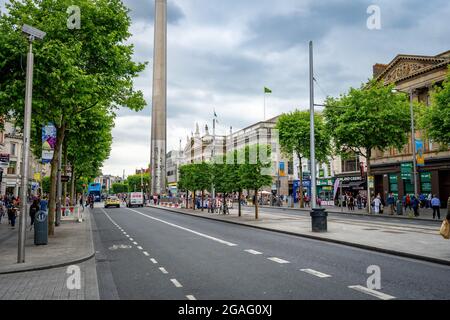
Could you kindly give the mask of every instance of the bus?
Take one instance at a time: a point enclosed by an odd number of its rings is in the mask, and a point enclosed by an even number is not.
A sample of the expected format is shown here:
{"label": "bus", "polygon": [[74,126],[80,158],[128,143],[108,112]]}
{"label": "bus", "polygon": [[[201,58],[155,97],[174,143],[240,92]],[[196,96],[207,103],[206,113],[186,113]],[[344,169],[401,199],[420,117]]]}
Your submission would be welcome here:
{"label": "bus", "polygon": [[101,202],[101,195],[102,187],[100,183],[90,183],[88,187],[88,194],[89,196],[92,195],[94,196],[94,201],[97,202]]}

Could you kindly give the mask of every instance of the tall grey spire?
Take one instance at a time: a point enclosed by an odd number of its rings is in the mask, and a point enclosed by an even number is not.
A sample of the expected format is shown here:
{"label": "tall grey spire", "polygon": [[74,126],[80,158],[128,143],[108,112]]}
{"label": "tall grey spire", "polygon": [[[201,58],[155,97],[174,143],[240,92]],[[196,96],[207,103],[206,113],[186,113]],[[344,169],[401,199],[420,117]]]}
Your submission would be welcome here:
{"label": "tall grey spire", "polygon": [[152,124],[151,135],[151,193],[161,194],[166,192],[166,176],[167,122],[167,107],[166,103],[167,99],[167,0],[155,0],[155,8],[154,47],[153,74]]}

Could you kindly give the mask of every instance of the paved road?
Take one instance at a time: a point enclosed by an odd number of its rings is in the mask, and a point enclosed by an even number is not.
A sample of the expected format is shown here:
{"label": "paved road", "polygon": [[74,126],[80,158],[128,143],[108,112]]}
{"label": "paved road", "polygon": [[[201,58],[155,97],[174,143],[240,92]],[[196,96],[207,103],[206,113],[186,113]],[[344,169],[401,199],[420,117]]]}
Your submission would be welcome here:
{"label": "paved road", "polygon": [[[193,217],[151,208],[127,209],[106,209],[96,208],[94,213],[95,221],[93,226],[100,294],[101,299],[195,299],[199,300],[222,299],[246,300],[251,299],[388,299],[394,297],[398,299],[450,299],[450,267],[372,252],[303,238]],[[368,276],[367,268],[373,265],[379,266],[381,271],[381,290],[365,291]]]}

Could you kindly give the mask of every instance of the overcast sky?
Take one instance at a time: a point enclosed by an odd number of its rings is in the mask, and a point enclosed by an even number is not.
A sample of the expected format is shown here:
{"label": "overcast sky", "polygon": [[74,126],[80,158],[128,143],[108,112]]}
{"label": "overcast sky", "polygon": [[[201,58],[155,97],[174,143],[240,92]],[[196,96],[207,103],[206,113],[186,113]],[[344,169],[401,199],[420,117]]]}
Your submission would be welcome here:
{"label": "overcast sky", "polygon": [[[398,53],[428,55],[435,55],[450,49],[449,33],[450,0],[370,0],[169,0],[168,57],[168,149],[178,149],[181,138],[183,146],[198,122],[202,131],[206,123],[210,126],[214,107],[219,118],[218,134],[228,134],[231,125],[235,131],[263,119],[263,87],[267,86],[274,92],[267,99],[267,118],[298,108],[305,109],[309,106],[308,71],[308,41],[314,40],[316,78],[320,86],[316,88],[316,99],[319,103],[328,95],[338,95],[344,92],[351,86],[357,86],[371,77],[373,63],[389,63]],[[150,157],[150,138],[151,110],[154,0],[122,0],[131,9],[133,37],[129,40],[135,45],[135,61],[150,61],[148,68],[135,82],[136,88],[143,91],[148,105],[143,111],[138,113],[122,110],[117,117],[111,156],[104,164],[103,174],[121,175],[124,169],[126,175],[133,174],[136,168],[147,167]],[[381,8],[381,30],[371,30],[367,29],[367,8],[373,4]]]}

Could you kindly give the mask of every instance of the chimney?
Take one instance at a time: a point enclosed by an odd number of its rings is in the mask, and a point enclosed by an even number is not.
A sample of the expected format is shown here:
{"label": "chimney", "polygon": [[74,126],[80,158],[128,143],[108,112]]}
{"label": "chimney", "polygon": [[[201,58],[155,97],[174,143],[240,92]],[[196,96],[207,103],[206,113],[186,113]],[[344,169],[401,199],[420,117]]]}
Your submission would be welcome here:
{"label": "chimney", "polygon": [[378,63],[373,66],[373,77],[376,78],[382,73],[386,70],[387,66],[388,65],[382,64],[378,64]]}

